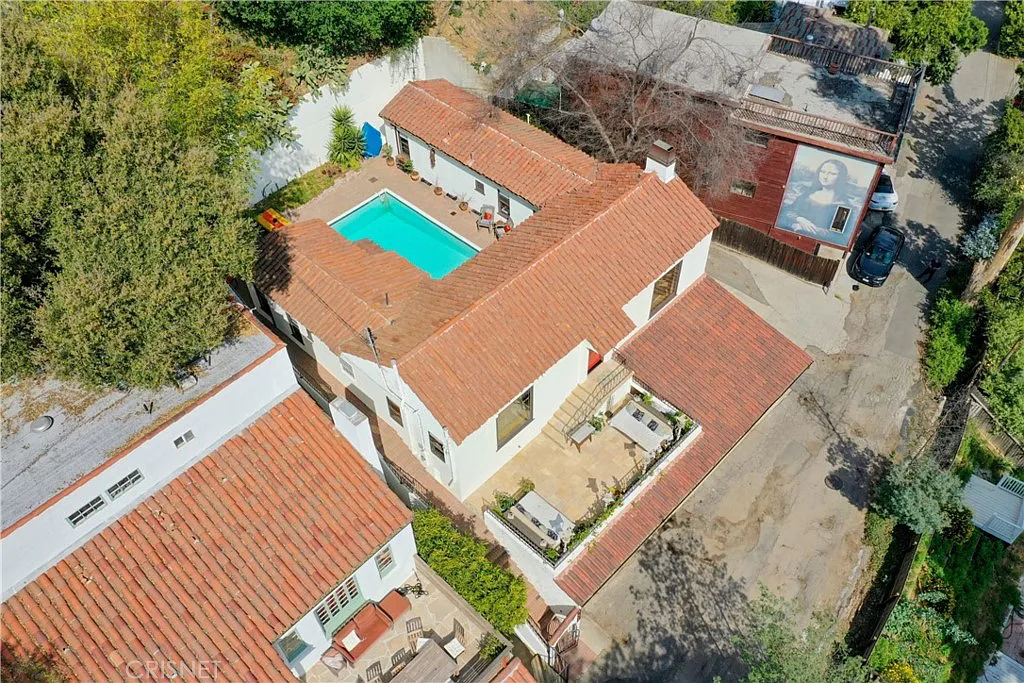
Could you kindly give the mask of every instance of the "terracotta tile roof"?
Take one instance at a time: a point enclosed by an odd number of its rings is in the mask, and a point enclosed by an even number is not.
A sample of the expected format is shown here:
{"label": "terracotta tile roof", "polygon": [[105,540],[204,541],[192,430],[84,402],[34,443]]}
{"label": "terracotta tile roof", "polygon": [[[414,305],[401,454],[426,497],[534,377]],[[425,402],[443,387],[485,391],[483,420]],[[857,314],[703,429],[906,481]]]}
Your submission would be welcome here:
{"label": "terracotta tile roof", "polygon": [[418,285],[430,277],[396,253],[384,250],[369,240],[349,241],[341,236],[322,220],[311,220],[294,224],[273,232],[264,233],[260,254],[255,270],[255,285],[320,338],[334,348],[353,336],[360,337],[367,326],[376,328],[390,324],[394,313]]}
{"label": "terracotta tile roof", "polygon": [[409,522],[412,517],[304,392],[298,389],[241,433],[207,456],[5,602],[2,617],[3,632],[16,648],[49,650],[80,680],[125,680],[127,662],[218,660],[218,674],[225,680],[291,680],[291,674],[271,644],[332,588]]}
{"label": "terracotta tile roof", "polygon": [[[456,283],[477,278],[498,283],[435,333],[399,359],[399,373],[457,442],[461,442],[544,372],[586,339],[604,354],[635,328],[621,308],[713,230],[717,221],[680,179],[666,185],[652,174],[641,174],[635,168],[631,178],[599,183],[566,196],[531,217],[499,243],[504,251],[488,249],[462,266]],[[528,257],[501,264],[500,254],[522,252]],[[465,289],[477,293],[479,289],[467,284]]]}
{"label": "terracotta tile roof", "polygon": [[519,658],[515,657],[507,664],[491,679],[490,683],[536,683],[536,679],[532,675],[526,666]]}
{"label": "terracotta tile roof", "polygon": [[556,577],[556,582],[579,604],[585,603],[641,545],[811,363],[810,357],[710,278],[703,277],[620,351],[626,363],[650,390],[693,417],[703,429],[692,445],[645,490],[638,500],[613,521],[569,567]]}
{"label": "terracotta tile roof", "polygon": [[541,206],[558,194],[587,185],[596,173],[597,163],[593,158],[550,135],[444,80],[428,80],[408,83],[381,111],[382,118],[422,139],[427,143],[537,206]]}

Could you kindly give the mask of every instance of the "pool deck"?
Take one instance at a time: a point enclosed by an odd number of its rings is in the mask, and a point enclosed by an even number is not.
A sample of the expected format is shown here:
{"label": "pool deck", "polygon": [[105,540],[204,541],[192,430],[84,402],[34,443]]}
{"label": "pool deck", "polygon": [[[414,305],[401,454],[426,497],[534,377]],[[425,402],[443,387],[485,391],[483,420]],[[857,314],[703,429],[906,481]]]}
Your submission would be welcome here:
{"label": "pool deck", "polygon": [[383,158],[378,157],[365,160],[361,168],[337,179],[334,185],[306,204],[286,213],[293,222],[318,218],[330,222],[357,206],[384,188],[482,249],[495,241],[492,231],[476,228],[477,215],[472,211],[459,211],[457,201],[444,196],[436,196],[431,185],[423,181],[414,182],[395,166],[388,166]]}

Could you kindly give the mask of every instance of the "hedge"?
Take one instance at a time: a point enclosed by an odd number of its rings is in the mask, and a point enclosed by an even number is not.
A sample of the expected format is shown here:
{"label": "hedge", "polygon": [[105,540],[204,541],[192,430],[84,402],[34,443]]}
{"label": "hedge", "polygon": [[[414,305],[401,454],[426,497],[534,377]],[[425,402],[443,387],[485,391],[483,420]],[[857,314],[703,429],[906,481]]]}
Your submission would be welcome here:
{"label": "hedge", "polygon": [[1024,3],[1019,0],[1012,0],[1003,4],[1004,10],[1004,18],[1000,33],[998,50],[1001,55],[1012,57],[1024,57]]}
{"label": "hedge", "polygon": [[528,613],[526,607],[526,586],[523,579],[487,560],[488,545],[457,530],[447,517],[435,509],[416,511],[413,524],[414,534],[420,556],[472,606],[498,630],[508,636],[512,635],[515,627],[527,621]]}

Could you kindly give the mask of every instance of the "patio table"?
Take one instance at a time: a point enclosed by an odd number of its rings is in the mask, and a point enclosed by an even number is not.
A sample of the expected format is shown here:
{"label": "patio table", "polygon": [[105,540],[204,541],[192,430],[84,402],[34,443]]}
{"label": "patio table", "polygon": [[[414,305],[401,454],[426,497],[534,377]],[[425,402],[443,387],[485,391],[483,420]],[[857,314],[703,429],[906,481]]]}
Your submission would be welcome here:
{"label": "patio table", "polygon": [[596,428],[589,422],[585,422],[576,429],[570,436],[570,440],[576,445],[578,452],[580,452],[583,444],[591,439],[596,432]]}
{"label": "patio table", "polygon": [[442,682],[450,679],[457,669],[456,661],[434,640],[430,640],[418,649],[416,654],[402,670],[391,679],[392,683],[420,683],[425,681]]}

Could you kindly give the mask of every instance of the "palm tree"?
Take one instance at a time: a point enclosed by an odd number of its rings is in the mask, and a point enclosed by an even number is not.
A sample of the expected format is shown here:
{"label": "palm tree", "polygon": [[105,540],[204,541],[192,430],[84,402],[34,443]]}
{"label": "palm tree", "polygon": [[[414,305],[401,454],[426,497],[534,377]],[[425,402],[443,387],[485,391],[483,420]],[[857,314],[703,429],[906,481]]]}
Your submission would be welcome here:
{"label": "palm tree", "polygon": [[328,157],[330,161],[344,167],[355,167],[365,154],[365,141],[361,130],[355,126],[351,110],[347,107],[336,107],[332,113],[332,136],[328,150]]}

